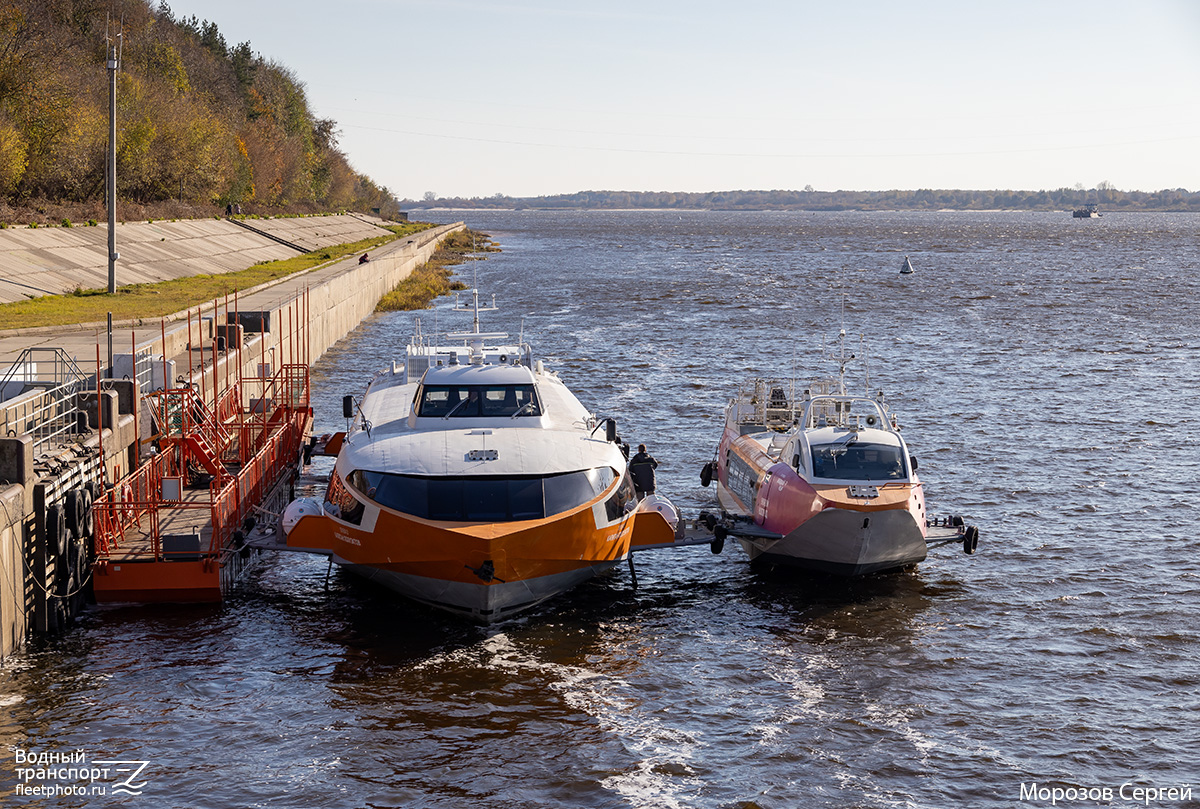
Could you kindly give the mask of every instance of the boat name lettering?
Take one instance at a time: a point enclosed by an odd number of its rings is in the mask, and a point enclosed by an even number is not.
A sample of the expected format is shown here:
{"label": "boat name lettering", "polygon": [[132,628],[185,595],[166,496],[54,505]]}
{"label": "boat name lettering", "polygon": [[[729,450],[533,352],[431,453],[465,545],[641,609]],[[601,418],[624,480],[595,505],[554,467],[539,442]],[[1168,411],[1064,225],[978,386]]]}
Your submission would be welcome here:
{"label": "boat name lettering", "polygon": [[361,547],[361,542],[356,538],[349,535],[342,531],[335,531],[335,538],[345,543]]}
{"label": "boat name lettering", "polygon": [[1125,782],[1119,788],[1101,787],[1052,786],[1021,782],[1019,800],[1048,802],[1052,805],[1068,801],[1110,802],[1116,797],[1149,805],[1166,801],[1190,801],[1193,797],[1192,786],[1187,784],[1171,787],[1145,787],[1137,786],[1132,782]]}
{"label": "boat name lettering", "polygon": [[731,449],[727,451],[726,471],[728,488],[746,507],[753,507],[757,496],[757,488],[758,472]]}

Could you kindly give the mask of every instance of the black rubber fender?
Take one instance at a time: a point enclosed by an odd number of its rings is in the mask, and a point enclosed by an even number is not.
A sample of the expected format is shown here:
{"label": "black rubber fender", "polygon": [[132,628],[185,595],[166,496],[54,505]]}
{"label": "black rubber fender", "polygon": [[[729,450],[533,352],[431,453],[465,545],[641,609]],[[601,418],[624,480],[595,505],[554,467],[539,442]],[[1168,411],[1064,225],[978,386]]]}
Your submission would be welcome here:
{"label": "black rubber fender", "polygon": [[74,539],[84,536],[86,503],[84,489],[71,489],[64,495],[63,509],[67,528]]}
{"label": "black rubber fender", "polygon": [[89,541],[94,535],[95,522],[94,517],[94,500],[92,491],[86,487],[81,490],[84,502],[84,512],[81,537]]}
{"label": "black rubber fender", "polygon": [[711,484],[713,473],[713,466],[712,462],[707,462],[702,468],[700,472],[700,481],[702,486],[707,487]]}
{"label": "black rubber fender", "polygon": [[969,555],[974,554],[977,548],[979,539],[979,532],[977,526],[971,525],[966,527],[963,539],[963,548],[965,553]]}
{"label": "black rubber fender", "polygon": [[46,508],[45,527],[46,550],[62,558],[66,551],[68,535],[66,519],[62,505],[55,503]]}

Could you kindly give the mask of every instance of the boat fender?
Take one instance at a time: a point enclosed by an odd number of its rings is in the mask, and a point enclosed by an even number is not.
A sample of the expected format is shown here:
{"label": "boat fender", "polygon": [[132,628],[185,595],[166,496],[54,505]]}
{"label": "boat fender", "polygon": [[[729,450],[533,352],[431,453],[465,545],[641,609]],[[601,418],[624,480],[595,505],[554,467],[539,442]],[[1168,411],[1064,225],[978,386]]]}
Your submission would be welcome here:
{"label": "boat fender", "polygon": [[965,553],[969,555],[974,554],[978,546],[979,532],[977,526],[971,525],[966,528],[963,540],[963,548]]}
{"label": "boat fender", "polygon": [[865,420],[866,427],[875,427],[877,424],[877,417],[873,415],[868,415]]}
{"label": "boat fender", "polygon": [[352,395],[345,395],[343,398],[343,417],[349,419],[354,417],[354,403]]}
{"label": "boat fender", "polygon": [[236,531],[233,534],[233,545],[241,559],[244,563],[250,557],[251,547],[246,544],[246,534]]}
{"label": "boat fender", "polygon": [[714,537],[717,541],[724,542],[728,535],[728,530],[726,526],[722,525],[716,525],[713,530]]}
{"label": "boat fender", "polygon": [[94,536],[95,521],[94,506],[94,500],[91,488],[85,487],[81,491],[83,496],[84,506],[84,514],[82,526],[82,538],[89,539]]}
{"label": "boat fender", "polygon": [[83,489],[72,489],[67,491],[64,500],[64,510],[66,525],[72,537],[78,538],[84,535],[85,506]]}
{"label": "boat fender", "polygon": [[708,512],[702,512],[699,516],[701,521],[705,524],[705,526],[710,532],[714,532],[717,525],[717,520],[716,516]]}
{"label": "boat fender", "polygon": [[915,472],[918,470],[918,461],[916,456],[910,456],[910,462],[912,471]]}
{"label": "boat fender", "polygon": [[60,558],[64,556],[67,548],[67,532],[66,521],[62,506],[56,503],[47,507],[45,515],[45,532],[46,548],[53,551]]}
{"label": "boat fender", "polygon": [[242,523],[243,529],[246,534],[248,534],[253,531],[257,523],[255,518],[252,516],[247,516]]}
{"label": "boat fender", "polygon": [[725,538],[723,537],[719,539],[714,538],[710,544],[710,550],[713,555],[718,555],[722,553],[725,543]]}
{"label": "boat fender", "polygon": [[702,486],[707,487],[711,484],[713,473],[713,466],[712,462],[707,462],[702,468],[700,472],[700,481]]}

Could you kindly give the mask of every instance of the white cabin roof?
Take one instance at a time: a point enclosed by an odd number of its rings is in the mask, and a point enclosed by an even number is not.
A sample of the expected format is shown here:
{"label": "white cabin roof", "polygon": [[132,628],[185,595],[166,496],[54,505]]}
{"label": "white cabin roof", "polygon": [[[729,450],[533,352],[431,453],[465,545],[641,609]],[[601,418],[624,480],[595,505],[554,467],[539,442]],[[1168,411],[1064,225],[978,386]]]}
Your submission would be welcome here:
{"label": "white cabin roof", "polygon": [[[348,433],[337,463],[339,473],[346,474],[356,469],[413,475],[541,475],[581,470],[608,465],[620,471],[626,462],[617,445],[604,441],[604,430],[595,430],[595,418],[553,373],[512,365],[466,365],[437,367],[427,370],[422,383],[405,383],[402,370],[380,372],[371,383],[360,405],[361,416]],[[542,410],[541,416],[448,418],[410,416],[418,388],[422,384],[535,385]],[[361,426],[364,418],[370,425],[370,434]],[[485,450],[495,450],[495,459]]]}
{"label": "white cabin roof", "polygon": [[486,365],[452,365],[429,368],[421,380],[423,384],[444,385],[500,385],[533,384],[535,380],[533,370],[523,366],[501,365]]}

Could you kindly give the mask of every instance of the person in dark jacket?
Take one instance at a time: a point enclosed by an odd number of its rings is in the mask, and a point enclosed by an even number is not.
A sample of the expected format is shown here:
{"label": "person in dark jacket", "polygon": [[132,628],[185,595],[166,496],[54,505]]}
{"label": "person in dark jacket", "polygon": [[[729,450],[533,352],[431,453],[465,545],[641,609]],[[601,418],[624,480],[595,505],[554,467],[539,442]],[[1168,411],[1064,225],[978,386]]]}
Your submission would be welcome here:
{"label": "person in dark jacket", "polygon": [[647,453],[645,444],[638,444],[638,451],[629,462],[629,471],[636,493],[640,498],[655,492],[655,470],[658,465],[657,461]]}

